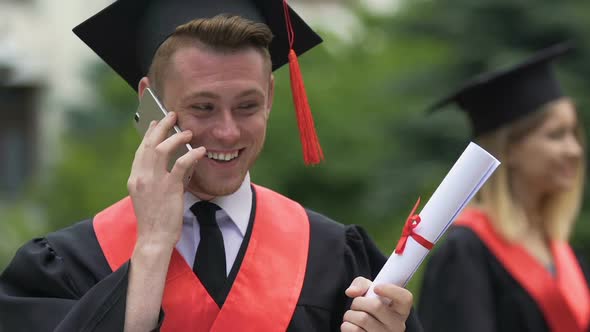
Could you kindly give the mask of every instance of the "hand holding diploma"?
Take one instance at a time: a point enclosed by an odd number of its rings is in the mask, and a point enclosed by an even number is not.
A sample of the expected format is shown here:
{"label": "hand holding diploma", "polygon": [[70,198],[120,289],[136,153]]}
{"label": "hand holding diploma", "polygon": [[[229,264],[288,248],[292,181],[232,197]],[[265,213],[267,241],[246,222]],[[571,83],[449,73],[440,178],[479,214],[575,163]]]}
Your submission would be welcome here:
{"label": "hand holding diploma", "polygon": [[346,292],[347,296],[354,299],[349,310],[344,315],[341,327],[341,332],[354,332],[358,331],[377,332],[383,331],[394,332],[398,332],[406,331],[406,324],[409,317],[413,301],[413,296],[409,291],[401,287],[391,284],[379,285],[375,290],[379,295],[380,299],[386,299],[391,304],[386,304],[378,299],[363,296],[372,284],[371,280],[361,277],[356,277]]}

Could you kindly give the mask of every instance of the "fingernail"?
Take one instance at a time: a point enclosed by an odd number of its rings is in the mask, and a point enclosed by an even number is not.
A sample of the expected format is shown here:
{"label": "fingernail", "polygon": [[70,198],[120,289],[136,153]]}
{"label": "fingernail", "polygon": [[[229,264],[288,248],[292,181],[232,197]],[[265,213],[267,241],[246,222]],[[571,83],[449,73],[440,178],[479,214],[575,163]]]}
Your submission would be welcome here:
{"label": "fingernail", "polygon": [[175,116],[175,113],[173,112],[169,112],[168,115],[171,119],[172,118]]}
{"label": "fingernail", "polygon": [[351,284],[351,287],[358,288],[360,287],[361,281],[357,278],[355,278]]}
{"label": "fingernail", "polygon": [[357,291],[359,290],[358,287],[354,286],[356,285],[352,285],[348,287],[347,291]]}

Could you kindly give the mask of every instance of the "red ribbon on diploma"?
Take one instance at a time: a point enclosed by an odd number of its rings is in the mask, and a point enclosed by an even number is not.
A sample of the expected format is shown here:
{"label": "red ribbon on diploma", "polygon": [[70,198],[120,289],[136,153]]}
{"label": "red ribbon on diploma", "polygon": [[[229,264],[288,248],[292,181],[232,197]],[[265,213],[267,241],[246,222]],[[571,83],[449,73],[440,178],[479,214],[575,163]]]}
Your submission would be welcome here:
{"label": "red ribbon on diploma", "polygon": [[402,254],[405,249],[408,238],[411,237],[417,242],[425,248],[429,250],[433,248],[434,244],[429,241],[413,231],[418,226],[421,221],[420,215],[415,214],[420,202],[420,196],[410,213],[404,225],[401,237],[398,242],[396,248],[394,252],[397,254]]}

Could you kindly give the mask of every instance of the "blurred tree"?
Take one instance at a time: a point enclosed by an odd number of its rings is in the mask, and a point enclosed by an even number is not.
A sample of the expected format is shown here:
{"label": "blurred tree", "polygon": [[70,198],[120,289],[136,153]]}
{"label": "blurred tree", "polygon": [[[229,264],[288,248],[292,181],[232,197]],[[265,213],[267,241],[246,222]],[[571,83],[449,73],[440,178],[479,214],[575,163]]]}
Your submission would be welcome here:
{"label": "blurred tree", "polygon": [[132,111],[136,106],[134,95],[124,82],[103,65],[97,65],[89,70],[89,79],[96,84],[98,98],[83,109],[70,109],[66,118],[68,122],[61,140],[62,158],[31,180],[21,202],[7,209],[0,209],[0,218],[3,222],[3,230],[0,234],[0,268],[4,265],[22,243],[32,238],[69,225],[89,217],[112,203],[126,194],[126,182],[134,152],[140,140],[132,125]]}

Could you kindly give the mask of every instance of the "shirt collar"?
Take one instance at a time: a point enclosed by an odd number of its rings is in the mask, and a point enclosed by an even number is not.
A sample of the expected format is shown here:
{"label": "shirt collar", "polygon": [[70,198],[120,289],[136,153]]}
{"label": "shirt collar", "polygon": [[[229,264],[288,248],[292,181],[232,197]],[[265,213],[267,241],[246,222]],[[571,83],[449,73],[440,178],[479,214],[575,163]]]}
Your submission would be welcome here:
{"label": "shirt collar", "polygon": [[[239,229],[243,237],[244,236],[249,222],[252,208],[252,196],[250,176],[249,173],[247,173],[240,187],[233,193],[229,195],[216,197],[210,202],[217,204],[229,217],[236,225]],[[195,216],[190,210],[191,205],[201,200],[188,191],[184,193],[184,216],[188,215]]]}

